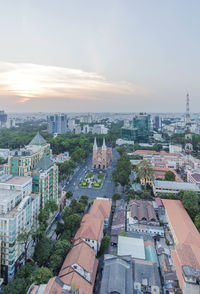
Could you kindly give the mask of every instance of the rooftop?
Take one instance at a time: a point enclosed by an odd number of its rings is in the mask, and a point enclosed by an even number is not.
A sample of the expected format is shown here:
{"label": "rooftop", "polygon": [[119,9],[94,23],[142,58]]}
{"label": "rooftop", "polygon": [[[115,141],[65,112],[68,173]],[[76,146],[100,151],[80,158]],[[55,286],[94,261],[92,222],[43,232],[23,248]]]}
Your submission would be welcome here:
{"label": "rooftop", "polygon": [[100,294],[118,293],[123,294],[132,294],[133,292],[133,273],[131,260],[130,256],[123,257],[119,257],[111,255],[104,255],[104,266],[102,279],[101,284]]}
{"label": "rooftop", "polygon": [[79,290],[79,294],[92,294],[97,270],[98,262],[96,258],[96,253],[89,245],[82,241],[72,247],[71,251],[67,255],[61,269],[59,273],[59,279],[64,283],[68,285],[76,285]]}
{"label": "rooftop", "polygon": [[190,177],[193,177],[195,181],[200,183],[200,173],[194,173],[190,175],[192,176]]}
{"label": "rooftop", "polygon": [[165,208],[169,221],[173,230],[173,234],[175,237],[176,247],[175,245],[175,250],[172,250],[172,256],[176,270],[181,286],[183,287],[182,266],[188,266],[196,270],[200,270],[200,235],[197,229],[181,203],[179,200],[169,200],[163,199],[163,204]]}
{"label": "rooftop", "polygon": [[145,253],[144,244],[144,240],[139,238],[134,238],[128,237],[118,236],[118,254],[119,256],[130,255],[135,258],[144,259],[145,259]]}
{"label": "rooftop", "polygon": [[157,188],[167,189],[182,190],[188,190],[200,192],[200,188],[195,184],[183,182],[166,181],[162,181],[156,180],[154,182],[154,186]]}
{"label": "rooftop", "polygon": [[31,181],[31,177],[25,176],[27,177],[19,176],[15,176],[3,174],[4,175],[0,176],[0,183],[4,183],[12,185],[23,185],[30,181]]}
{"label": "rooftop", "polygon": [[144,279],[147,279],[148,285],[153,286],[158,286],[160,289],[161,285],[160,278],[158,270],[156,263],[150,261],[137,259],[134,259],[133,262],[134,267],[133,269],[134,277],[134,281],[139,283],[142,284]]}
{"label": "rooftop", "polygon": [[104,219],[110,217],[110,213],[112,204],[112,201],[110,199],[104,198],[98,198],[96,199],[95,199],[91,208],[90,213],[91,215],[95,215],[96,217],[100,217]]}
{"label": "rooftop", "polygon": [[41,170],[45,171],[49,169],[50,167],[54,166],[54,162],[46,156],[43,156],[39,161],[37,165],[36,164],[36,168],[37,170]]}
{"label": "rooftop", "polygon": [[103,232],[104,223],[103,219],[102,219],[90,214],[86,214],[83,218],[81,224],[81,225],[77,232],[75,236],[75,240],[79,239],[80,238],[86,238],[91,240],[95,240],[99,242],[101,241]]}
{"label": "rooftop", "polygon": [[37,133],[34,138],[33,138],[29,144],[30,146],[33,145],[39,145],[40,146],[48,144],[47,143],[45,139],[41,136],[39,132],[37,132]]}
{"label": "rooftop", "polygon": [[130,204],[131,217],[140,221],[142,220],[151,221],[157,221],[157,217],[152,203],[151,201],[133,200],[132,201],[131,199]]}
{"label": "rooftop", "polygon": [[20,191],[12,190],[4,189],[0,188],[0,204],[6,204],[6,203],[11,201],[12,199],[22,193]]}

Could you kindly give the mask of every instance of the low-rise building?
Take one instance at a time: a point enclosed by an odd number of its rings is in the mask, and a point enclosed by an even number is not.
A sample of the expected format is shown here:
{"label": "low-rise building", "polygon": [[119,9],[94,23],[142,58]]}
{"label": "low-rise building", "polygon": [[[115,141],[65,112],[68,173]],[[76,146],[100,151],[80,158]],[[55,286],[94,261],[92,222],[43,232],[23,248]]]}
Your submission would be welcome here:
{"label": "low-rise building", "polygon": [[7,160],[10,154],[10,149],[2,149],[1,147],[0,152],[0,158],[5,159],[3,160]]}
{"label": "low-rise building", "polygon": [[120,293],[121,294],[132,294],[133,292],[133,268],[132,261],[130,256],[119,257],[111,255],[104,255],[104,262],[103,273],[101,283],[100,294]]}
{"label": "low-rise building", "polygon": [[91,248],[95,250],[96,254],[99,250],[101,245],[101,241],[103,237],[104,220],[95,216],[90,214],[85,214],[81,222],[80,228],[78,230],[74,238],[75,241],[82,240],[86,242]]}
{"label": "low-rise building", "polygon": [[66,161],[70,160],[71,157],[69,156],[69,152],[66,151],[66,152],[58,154],[58,155],[53,156],[52,160],[56,163],[62,163]]}
{"label": "low-rise building", "polygon": [[96,259],[95,252],[89,245],[82,241],[73,246],[69,253],[67,255],[65,259],[61,269],[57,277],[53,277],[47,284],[36,286],[38,285],[32,285],[29,290],[27,294],[92,294],[94,286],[97,270],[98,264],[98,260]]}
{"label": "low-rise building", "polygon": [[118,238],[118,255],[121,256],[129,255],[133,258],[145,259],[145,253],[144,244],[144,240],[140,238],[136,238],[120,236]]}
{"label": "low-rise building", "polygon": [[198,185],[199,189],[200,187],[200,174],[199,172],[195,172],[189,171],[187,173],[187,180],[190,184],[191,183]]}
{"label": "low-rise building", "polygon": [[147,225],[154,226],[159,225],[159,222],[156,215],[155,210],[151,201],[135,200],[131,200],[128,207],[127,214],[127,229],[130,230],[133,228],[134,228],[135,224]]}
{"label": "low-rise building", "polygon": [[165,209],[169,227],[174,240],[175,245],[175,249],[171,251],[173,262],[175,267],[179,282],[181,288],[184,294],[189,294],[187,293],[196,294],[200,292],[199,274],[200,270],[200,235],[194,224],[187,213],[182,204],[179,200],[170,200],[162,199]]}
{"label": "low-rise building", "polygon": [[96,216],[97,217],[103,219],[104,223],[104,228],[107,228],[109,223],[111,210],[112,205],[112,201],[110,199],[106,198],[100,198],[100,197],[95,199],[92,206],[90,210],[90,215]]}
{"label": "low-rise building", "polygon": [[160,193],[178,193],[181,191],[187,191],[200,192],[200,188],[195,184],[183,182],[165,181],[155,180],[153,183],[153,189],[154,195],[156,195]]}
{"label": "low-rise building", "polygon": [[156,226],[146,225],[135,223],[137,224],[132,225],[131,228],[129,226],[128,231],[131,231],[137,233],[144,234],[148,234],[153,237],[155,236],[159,236],[164,237],[165,233],[164,235],[164,230],[162,226]]}
{"label": "low-rise building", "polygon": [[102,278],[101,283],[100,294],[120,293],[121,294],[143,293],[150,294],[159,294],[161,289],[161,284],[158,269],[156,263],[149,261],[134,258],[134,259],[129,256],[122,256],[104,255],[104,265]]}
{"label": "low-rise building", "polygon": [[103,134],[107,134],[108,133],[108,129],[103,125],[101,124],[97,124],[93,126],[92,133],[95,134],[99,134],[97,135]]}
{"label": "low-rise building", "polygon": [[165,168],[157,167],[153,167],[154,177],[155,179],[160,180],[158,179],[165,180],[165,176],[166,172],[169,172],[170,171],[174,173],[175,177],[175,181],[180,182],[182,182],[182,180],[175,170],[173,169]]}

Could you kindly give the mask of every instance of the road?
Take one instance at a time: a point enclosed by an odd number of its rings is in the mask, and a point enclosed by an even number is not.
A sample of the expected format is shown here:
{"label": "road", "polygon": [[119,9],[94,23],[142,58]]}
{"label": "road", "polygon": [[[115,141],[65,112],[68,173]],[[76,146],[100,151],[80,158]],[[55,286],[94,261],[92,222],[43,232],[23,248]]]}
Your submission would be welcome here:
{"label": "road", "polygon": [[89,201],[93,200],[97,197],[102,197],[105,195],[109,198],[111,198],[115,190],[115,186],[113,182],[112,181],[112,173],[116,164],[119,155],[115,149],[113,149],[113,160],[110,167],[106,170],[106,176],[103,183],[102,188],[99,189],[95,188],[83,188],[79,186],[79,184],[84,178],[87,173],[87,172],[91,170],[92,162],[92,155],[89,156],[83,163],[73,176],[69,183],[65,186],[64,190],[66,191],[71,190],[73,193],[73,199],[79,200],[78,199],[83,195],[84,195],[88,196],[89,200]]}

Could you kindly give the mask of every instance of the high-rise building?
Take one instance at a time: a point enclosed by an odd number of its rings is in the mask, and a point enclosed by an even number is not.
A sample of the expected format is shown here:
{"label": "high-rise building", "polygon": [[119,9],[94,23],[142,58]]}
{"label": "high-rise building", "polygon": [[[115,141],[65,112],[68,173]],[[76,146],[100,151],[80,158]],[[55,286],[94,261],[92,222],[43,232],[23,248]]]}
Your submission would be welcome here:
{"label": "high-rise building", "polygon": [[137,143],[147,143],[149,142],[150,128],[150,115],[148,115],[145,113],[140,113],[139,115],[134,117],[133,120],[133,127],[137,129]]}
{"label": "high-rise building", "polygon": [[7,114],[2,110],[0,110],[0,127],[5,127],[6,126],[7,118]]}
{"label": "high-rise building", "polygon": [[154,129],[158,131],[161,127],[161,119],[159,115],[156,115],[154,118]]}
{"label": "high-rise building", "polygon": [[66,114],[62,114],[58,113],[60,114],[56,114],[48,116],[47,117],[48,127],[48,131],[49,133],[58,134],[65,134],[67,131],[67,116]]}
{"label": "high-rise building", "polygon": [[38,163],[32,172],[33,186],[33,193],[40,193],[41,199],[41,206],[44,207],[46,201],[49,200],[55,200],[57,203],[58,197],[58,167],[52,160],[45,156],[40,159]]}
{"label": "high-rise building", "polygon": [[[19,234],[24,231],[29,232],[32,226],[36,226],[38,216],[40,207],[40,194],[31,194],[32,186],[32,177],[23,177],[8,175],[4,175],[0,177],[0,257],[0,265],[1,275],[5,282],[14,278],[14,275],[19,266],[23,263],[24,259],[24,245],[16,241]],[[27,253],[27,257],[30,257],[33,253],[33,248],[35,247],[29,246]]]}
{"label": "high-rise building", "polygon": [[33,180],[33,185],[32,189],[34,193],[41,193],[41,206],[44,207],[45,202],[48,200],[52,200],[54,199],[57,203],[58,195],[58,167],[51,159],[51,153],[50,146],[38,132],[31,142],[26,147],[19,150],[12,151],[10,156],[8,158],[8,163],[4,165],[4,172],[7,174],[11,174],[17,176],[32,176]]}
{"label": "high-rise building", "polygon": [[132,126],[128,127],[122,127],[121,131],[121,135],[122,139],[128,141],[132,141],[135,143],[147,143],[149,142],[150,128],[150,115],[148,115],[145,113],[140,113],[140,114],[134,117],[133,120]]}

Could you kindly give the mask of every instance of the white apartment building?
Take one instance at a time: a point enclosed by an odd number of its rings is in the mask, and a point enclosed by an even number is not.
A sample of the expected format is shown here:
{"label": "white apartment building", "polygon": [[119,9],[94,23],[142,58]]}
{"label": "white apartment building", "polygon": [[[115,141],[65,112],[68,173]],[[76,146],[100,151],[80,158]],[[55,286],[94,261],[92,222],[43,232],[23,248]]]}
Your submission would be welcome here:
{"label": "white apartment building", "polygon": [[[0,266],[1,274],[3,278],[6,282],[14,278],[15,271],[17,270],[18,266],[24,262],[24,258],[23,254],[24,250],[24,246],[18,243],[17,240],[18,236],[23,230],[30,231],[31,227],[37,224],[37,218],[39,213],[40,205],[40,194],[31,194],[30,192],[32,184],[32,179],[29,177],[16,177],[6,178],[4,175],[4,181],[1,176],[0,191],[0,250],[1,262]],[[28,255],[30,256],[32,252],[29,247]]]}
{"label": "white apartment building", "polygon": [[108,129],[103,125],[101,124],[97,124],[93,126],[93,128],[92,133],[95,134],[107,134],[108,133]]}

